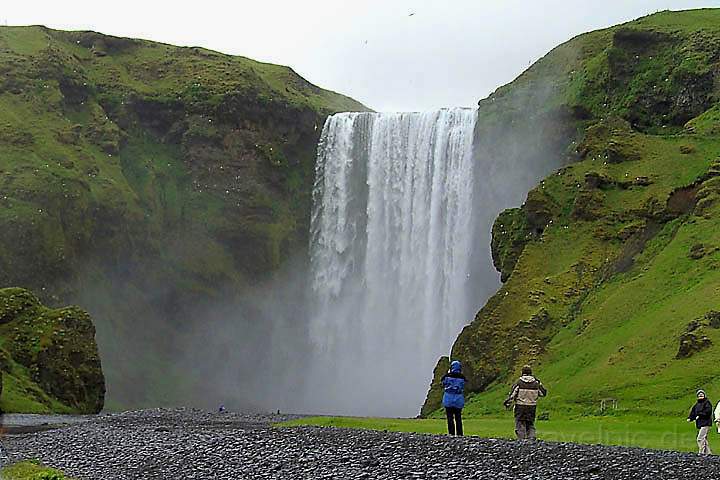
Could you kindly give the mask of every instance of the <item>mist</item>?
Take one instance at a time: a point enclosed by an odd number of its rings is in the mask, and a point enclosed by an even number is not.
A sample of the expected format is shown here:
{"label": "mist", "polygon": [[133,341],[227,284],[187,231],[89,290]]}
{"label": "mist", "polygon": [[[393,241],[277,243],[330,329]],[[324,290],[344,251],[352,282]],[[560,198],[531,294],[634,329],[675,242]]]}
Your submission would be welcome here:
{"label": "mist", "polygon": [[305,296],[305,280],[307,276],[307,255],[301,251],[287,261],[281,269],[259,283],[241,288],[219,287],[217,291],[192,293],[175,284],[172,276],[148,278],[146,272],[163,270],[157,261],[142,258],[132,265],[124,264],[114,270],[89,268],[79,275],[78,283],[83,286],[70,301],[81,305],[91,313],[96,325],[96,336],[107,384],[106,410],[112,411],[152,407],[188,406],[214,410],[222,405],[229,410],[249,412],[289,411],[298,406],[310,349],[306,331]]}

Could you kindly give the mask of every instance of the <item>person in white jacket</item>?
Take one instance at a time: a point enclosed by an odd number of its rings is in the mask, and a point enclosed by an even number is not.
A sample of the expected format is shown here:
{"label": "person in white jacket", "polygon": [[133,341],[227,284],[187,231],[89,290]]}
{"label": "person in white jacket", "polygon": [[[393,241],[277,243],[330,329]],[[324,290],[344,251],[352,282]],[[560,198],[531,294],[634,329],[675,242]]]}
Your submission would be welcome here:
{"label": "person in white jacket", "polygon": [[714,411],[714,418],[716,425],[718,429],[718,433],[720,433],[720,403],[719,401]]}

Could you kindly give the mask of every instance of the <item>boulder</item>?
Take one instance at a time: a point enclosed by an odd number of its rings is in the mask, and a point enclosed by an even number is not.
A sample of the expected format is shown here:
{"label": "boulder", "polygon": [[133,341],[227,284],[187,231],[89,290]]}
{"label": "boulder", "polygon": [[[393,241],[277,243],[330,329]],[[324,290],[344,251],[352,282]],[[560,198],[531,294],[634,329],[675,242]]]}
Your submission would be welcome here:
{"label": "boulder", "polygon": [[720,312],[712,310],[706,314],[705,317],[710,327],[716,329],[720,328]]}
{"label": "boulder", "polygon": [[701,351],[711,346],[712,342],[709,337],[694,333],[688,332],[680,336],[679,343],[679,348],[675,358],[680,359],[688,358]]}
{"label": "boulder", "polygon": [[[95,338],[95,328],[88,313],[77,307],[51,309],[44,307],[31,292],[20,288],[0,289],[0,337],[2,344],[0,359],[0,368],[16,377],[23,376],[11,384],[13,397],[21,397],[21,404],[42,404],[51,412],[54,408],[52,399],[67,408],[62,412],[96,413],[102,410],[104,403],[105,383]],[[18,386],[19,383],[35,385],[40,392]]]}

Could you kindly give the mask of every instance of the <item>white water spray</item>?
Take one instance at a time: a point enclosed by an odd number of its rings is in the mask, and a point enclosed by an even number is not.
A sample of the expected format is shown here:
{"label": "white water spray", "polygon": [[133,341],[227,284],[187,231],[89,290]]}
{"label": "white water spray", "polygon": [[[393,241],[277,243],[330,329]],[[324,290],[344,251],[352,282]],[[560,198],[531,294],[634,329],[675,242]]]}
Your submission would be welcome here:
{"label": "white water spray", "polygon": [[436,359],[446,352],[462,327],[471,320],[478,306],[468,300],[468,282],[473,235],[473,198],[474,182],[472,144],[477,111],[468,109],[448,109],[425,113],[341,113],[328,118],[319,144],[311,226],[311,311],[310,336],[316,350],[316,363],[310,382],[312,408],[328,413],[400,415],[415,414],[423,400]]}

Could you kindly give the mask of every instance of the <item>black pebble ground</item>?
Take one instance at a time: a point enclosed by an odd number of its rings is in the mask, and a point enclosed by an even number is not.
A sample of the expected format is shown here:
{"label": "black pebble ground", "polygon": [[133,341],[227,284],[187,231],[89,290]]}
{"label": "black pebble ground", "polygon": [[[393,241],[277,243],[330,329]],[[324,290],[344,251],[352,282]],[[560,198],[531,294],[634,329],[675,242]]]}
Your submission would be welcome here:
{"label": "black pebble ground", "polygon": [[47,465],[59,468],[78,480],[203,479],[487,479],[544,480],[595,479],[629,480],[646,479],[720,479],[720,458],[640,449],[539,442],[526,443],[470,437],[454,438],[442,436],[311,427],[289,428],[273,428],[272,423],[289,417],[241,415],[232,413],[214,414],[190,410],[166,410],[162,409],[101,416],[85,422],[56,429],[7,437],[4,443],[12,459],[38,459]]}

